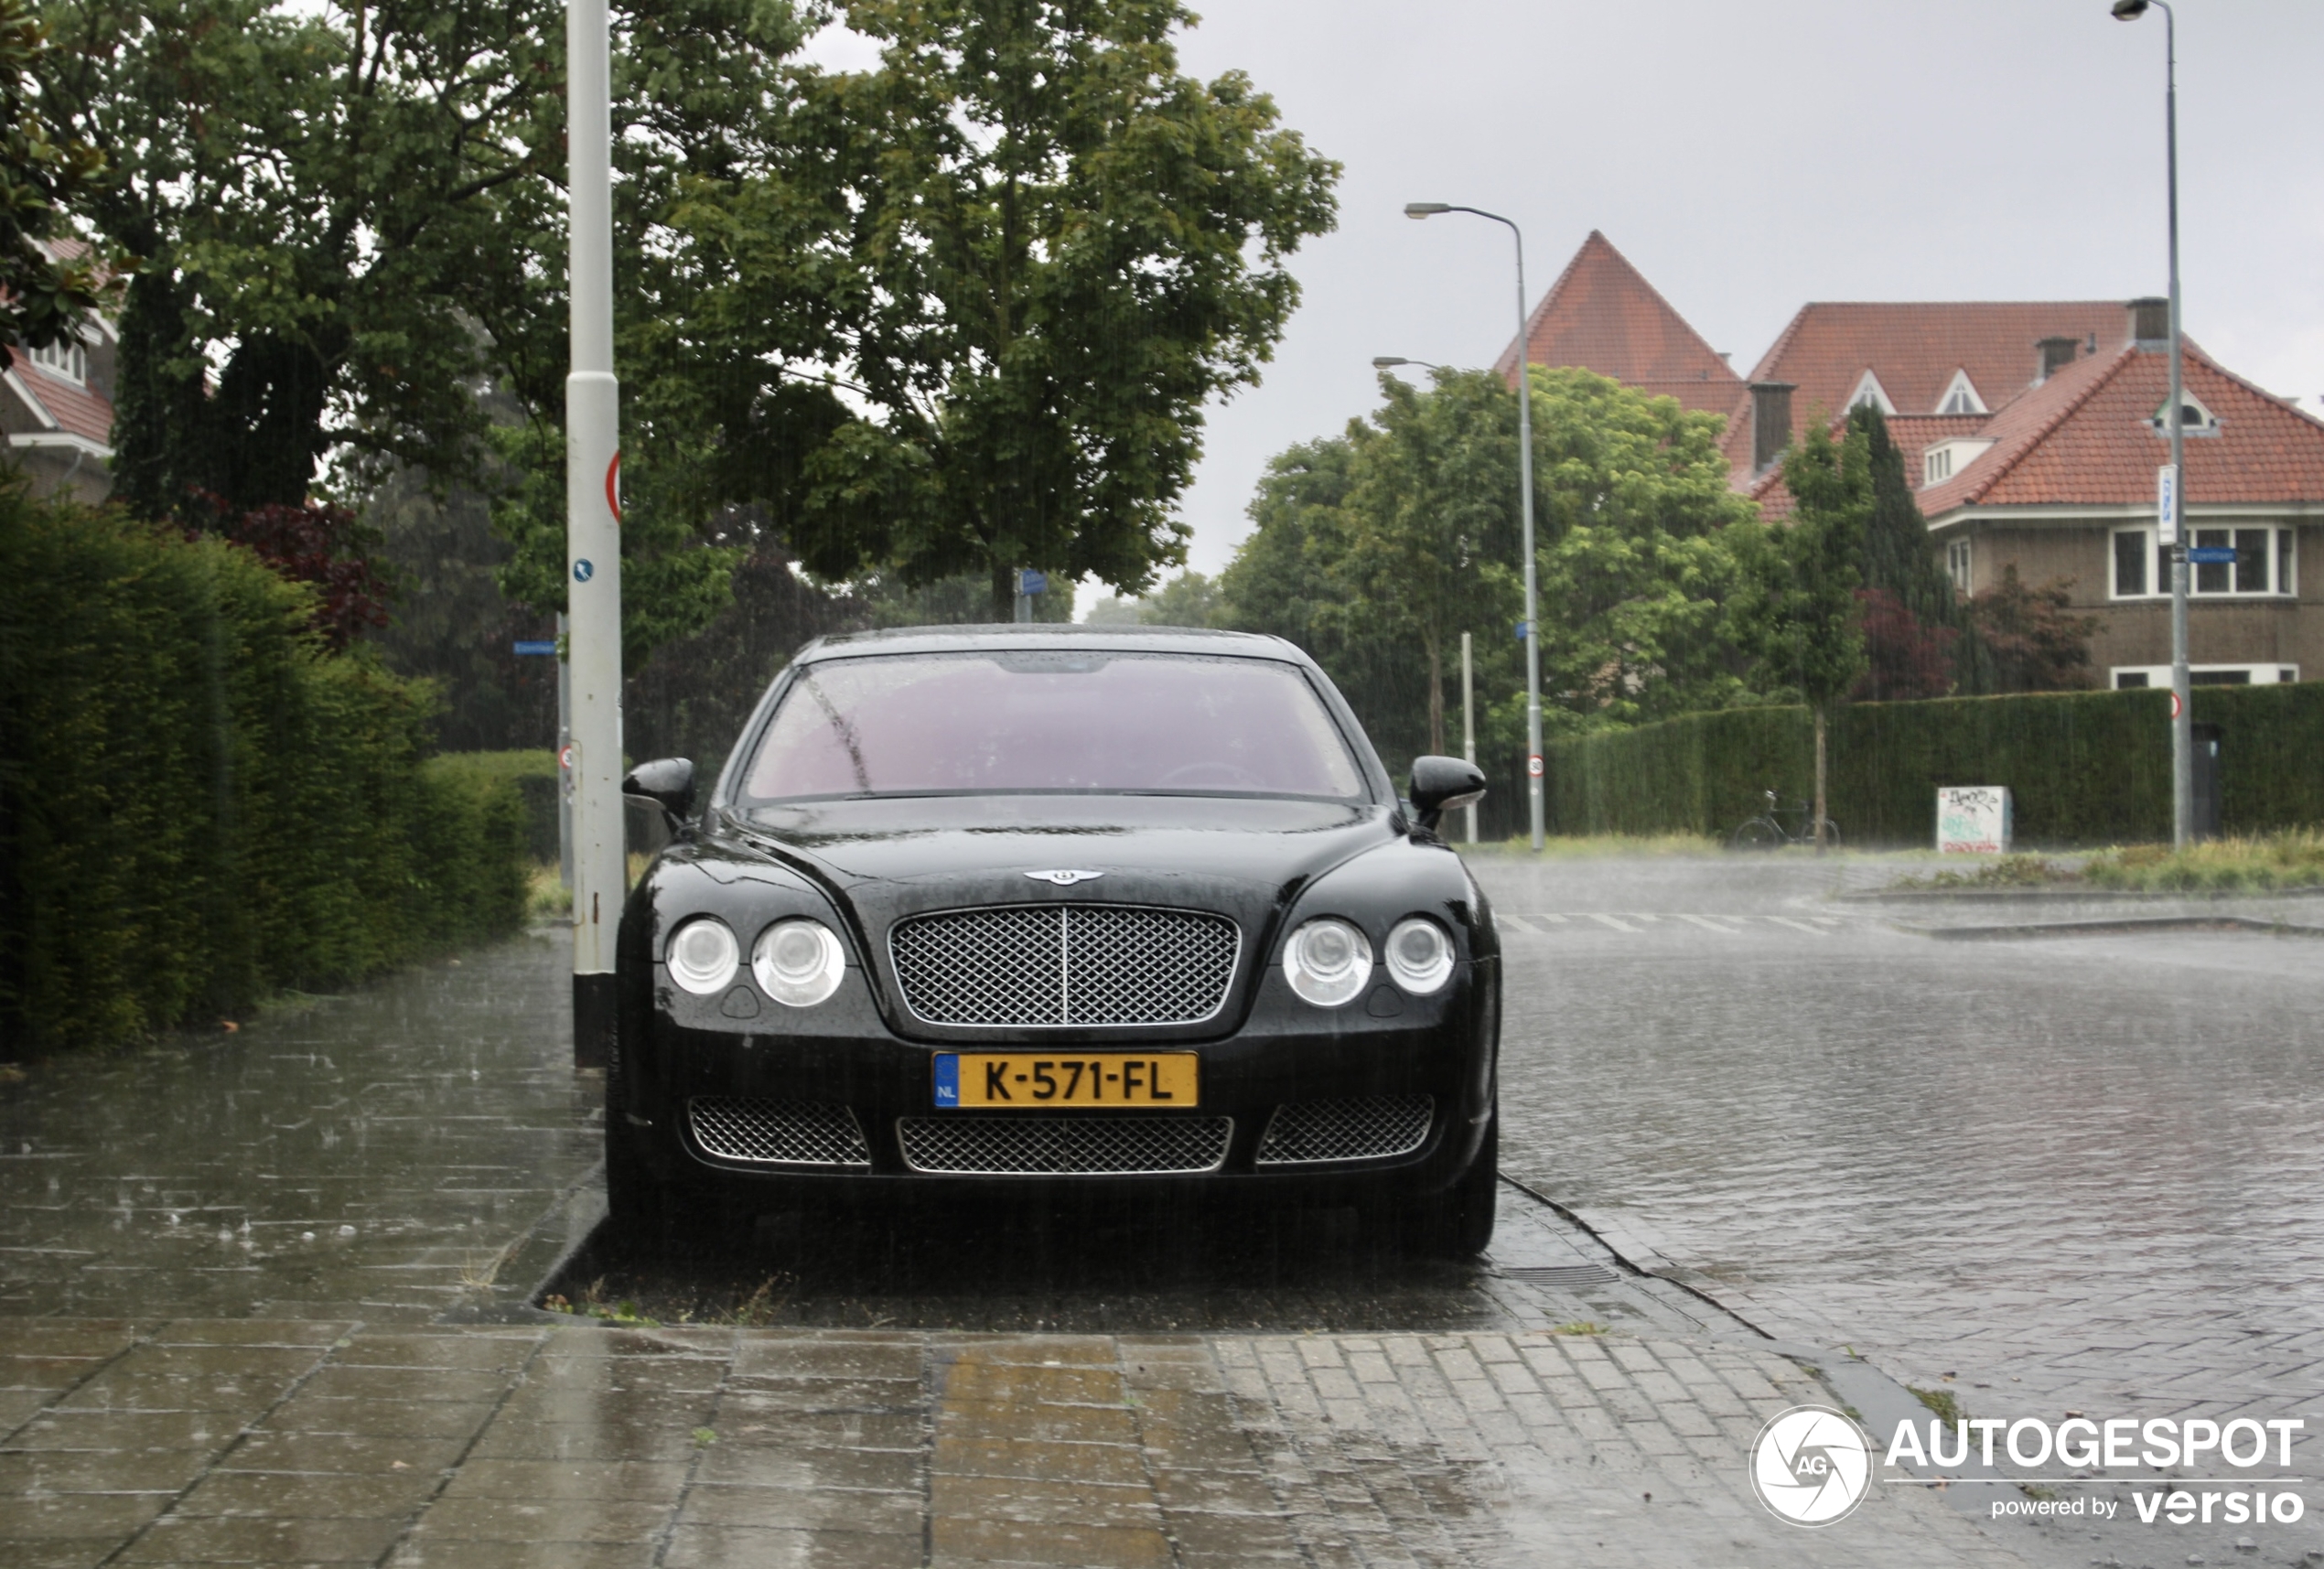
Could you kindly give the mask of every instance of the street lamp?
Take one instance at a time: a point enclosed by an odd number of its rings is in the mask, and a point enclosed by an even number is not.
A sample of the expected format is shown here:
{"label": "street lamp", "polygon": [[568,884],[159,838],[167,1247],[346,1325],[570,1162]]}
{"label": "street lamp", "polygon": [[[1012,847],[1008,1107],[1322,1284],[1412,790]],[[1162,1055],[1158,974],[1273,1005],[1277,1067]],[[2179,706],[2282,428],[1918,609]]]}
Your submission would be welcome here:
{"label": "street lamp", "polygon": [[2158,505],[2158,531],[2168,534],[2171,567],[2173,829],[2174,847],[2182,850],[2190,843],[2193,825],[2193,762],[2191,724],[2191,688],[2189,661],[2189,569],[2184,523],[2187,513],[2184,472],[2180,283],[2179,278],[2175,90],[2175,15],[2166,0],[2116,0],[2110,10],[2114,18],[2125,21],[2139,19],[2152,5],[2166,17],[2166,120],[2168,255],[2169,393],[2167,416],[2169,447],[2168,498]]}
{"label": "street lamp", "polygon": [[1470,207],[1436,202],[1413,202],[1404,207],[1405,216],[1417,220],[1449,212],[1464,212],[1501,223],[1510,229],[1516,244],[1517,374],[1520,408],[1520,490],[1523,565],[1527,709],[1527,758],[1531,844],[1536,853],[1544,848],[1544,833],[1541,709],[1530,414],[1530,384],[1525,326],[1526,298],[1523,281],[1522,232],[1516,223],[1503,216]]}
{"label": "street lamp", "polygon": [[1435,363],[1394,356],[1374,356],[1371,361],[1375,370],[1385,371],[1402,367],[1414,366],[1433,370],[1441,368]]}

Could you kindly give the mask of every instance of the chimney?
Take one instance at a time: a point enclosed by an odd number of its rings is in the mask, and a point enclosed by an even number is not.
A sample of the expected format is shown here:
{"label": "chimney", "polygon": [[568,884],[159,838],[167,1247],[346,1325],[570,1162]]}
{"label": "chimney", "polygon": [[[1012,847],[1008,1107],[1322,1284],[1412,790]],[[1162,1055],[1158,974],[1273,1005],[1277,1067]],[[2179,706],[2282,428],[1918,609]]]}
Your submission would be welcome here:
{"label": "chimney", "polygon": [[2073,361],[2077,355],[2078,340],[2072,337],[2050,337],[2038,340],[2037,347],[2039,358],[2038,382],[2045,382],[2059,371]]}
{"label": "chimney", "polygon": [[2127,305],[2131,340],[2136,347],[2157,349],[2168,348],[2170,334],[2168,303],[2167,298],[2150,296],[2131,300]]}
{"label": "chimney", "polygon": [[1753,472],[1764,471],[1789,446],[1791,436],[1791,398],[1797,384],[1771,382],[1751,383],[1753,431]]}

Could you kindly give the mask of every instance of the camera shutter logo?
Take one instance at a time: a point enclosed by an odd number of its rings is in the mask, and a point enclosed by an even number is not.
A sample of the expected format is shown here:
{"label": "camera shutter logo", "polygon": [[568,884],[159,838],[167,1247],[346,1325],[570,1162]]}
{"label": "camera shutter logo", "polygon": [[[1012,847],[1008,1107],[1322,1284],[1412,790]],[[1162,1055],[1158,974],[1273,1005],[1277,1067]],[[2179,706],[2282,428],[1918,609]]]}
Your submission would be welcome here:
{"label": "camera shutter logo", "polygon": [[1770,1511],[1789,1523],[1812,1528],[1832,1524],[1854,1511],[1868,1488],[1871,1469],[1870,1446],[1859,1426],[1845,1414],[1825,1407],[1802,1404],[1781,1413],[1764,1425],[1752,1445],[1749,1459],[1754,1491]]}

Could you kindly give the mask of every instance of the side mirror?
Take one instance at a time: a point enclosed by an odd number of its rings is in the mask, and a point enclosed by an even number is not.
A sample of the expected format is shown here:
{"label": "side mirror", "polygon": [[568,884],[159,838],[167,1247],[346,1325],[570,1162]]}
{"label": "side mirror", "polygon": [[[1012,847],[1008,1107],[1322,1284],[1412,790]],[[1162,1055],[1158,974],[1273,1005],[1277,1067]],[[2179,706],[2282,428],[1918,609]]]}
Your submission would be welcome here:
{"label": "side mirror", "polygon": [[1434,832],[1446,811],[1471,804],[1486,794],[1486,779],[1479,769],[1463,759],[1439,756],[1424,756],[1414,759],[1407,793],[1420,828]]}
{"label": "side mirror", "polygon": [[674,834],[681,832],[694,806],[695,792],[695,767],[690,758],[670,758],[640,764],[620,780],[621,794],[651,800],[661,806]]}

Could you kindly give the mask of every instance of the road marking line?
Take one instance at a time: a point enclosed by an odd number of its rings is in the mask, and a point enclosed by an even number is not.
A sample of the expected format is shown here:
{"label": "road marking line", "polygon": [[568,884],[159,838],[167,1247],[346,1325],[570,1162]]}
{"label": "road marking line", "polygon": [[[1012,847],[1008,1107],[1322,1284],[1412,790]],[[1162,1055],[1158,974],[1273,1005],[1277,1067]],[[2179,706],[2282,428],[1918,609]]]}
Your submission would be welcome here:
{"label": "road marking line", "polygon": [[1763,918],[1774,923],[1785,926],[1811,935],[1826,936],[1831,934],[1820,928],[1794,919],[1770,915]]}
{"label": "road marking line", "polygon": [[1697,915],[1683,914],[1674,918],[1724,935],[1739,935],[1739,931],[1733,928],[1718,924],[1711,919]]}
{"label": "road marking line", "polygon": [[1544,920],[1562,925],[1570,923],[1570,918],[1565,914],[1554,913],[1542,913],[1536,912],[1529,918],[1535,920]]}
{"label": "road marking line", "polygon": [[1630,925],[1616,915],[1590,912],[1587,918],[1612,929],[1632,934],[1641,934],[1641,929]]}
{"label": "road marking line", "polygon": [[1632,912],[1629,919],[1649,923],[1655,923],[1661,919],[1658,915]]}
{"label": "road marking line", "polygon": [[1501,914],[1496,917],[1499,923],[1512,928],[1516,930],[1526,934],[1538,936],[1546,934],[1530,924],[1522,918],[1509,914]]}

